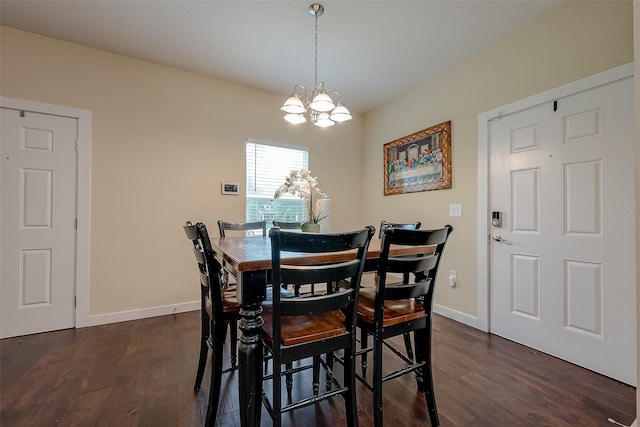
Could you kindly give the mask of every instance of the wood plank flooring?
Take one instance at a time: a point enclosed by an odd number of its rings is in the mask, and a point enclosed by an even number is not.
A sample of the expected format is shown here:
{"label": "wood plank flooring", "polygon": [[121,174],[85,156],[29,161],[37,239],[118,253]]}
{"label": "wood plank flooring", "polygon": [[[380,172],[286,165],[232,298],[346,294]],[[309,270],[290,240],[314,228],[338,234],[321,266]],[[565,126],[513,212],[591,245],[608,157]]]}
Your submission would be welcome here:
{"label": "wood plank flooring", "polygon": [[[199,333],[199,312],[186,313],[81,329],[60,331],[0,340],[0,426],[100,426],[121,427],[128,426],[181,427],[202,426],[208,394],[208,369],[200,392],[195,395],[192,389],[197,361],[197,345]],[[623,384],[560,360],[436,315],[433,341],[434,377],[440,419],[442,427],[495,426],[611,427],[608,417],[628,426],[635,419],[635,388]],[[423,394],[415,392],[415,381],[411,375],[385,383],[385,426],[429,426]],[[283,426],[344,426],[344,404],[340,397],[284,415]],[[223,395],[218,416],[218,426],[238,426],[237,371],[223,378]],[[359,385],[357,390],[360,426],[372,426],[370,393]],[[294,380],[296,389],[308,386],[310,372]],[[263,409],[262,426],[272,425]]]}

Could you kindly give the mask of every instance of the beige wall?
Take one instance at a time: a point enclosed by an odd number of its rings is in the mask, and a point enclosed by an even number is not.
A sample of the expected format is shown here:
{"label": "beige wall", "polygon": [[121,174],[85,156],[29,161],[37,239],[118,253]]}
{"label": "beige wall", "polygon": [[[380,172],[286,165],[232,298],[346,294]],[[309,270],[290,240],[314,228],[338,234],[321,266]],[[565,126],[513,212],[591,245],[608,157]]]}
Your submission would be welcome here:
{"label": "beige wall", "polygon": [[[503,105],[628,62],[633,61],[632,2],[573,2],[545,16],[478,55],[365,116],[364,125],[363,188],[367,207],[364,211],[364,222],[374,224],[382,218],[400,222],[422,220],[424,227],[453,224],[454,230],[443,258],[436,295],[436,304],[472,317],[477,315],[477,237],[477,128],[478,114]],[[382,148],[385,143],[446,120],[452,120],[453,189],[383,197],[383,169]],[[448,209],[450,203],[463,203],[463,218],[449,218]],[[458,285],[455,289],[447,286],[448,270],[457,270]]]}
{"label": "beige wall", "polygon": [[[397,221],[422,220],[426,227],[451,223],[456,228],[443,261],[436,303],[469,316],[476,316],[476,231],[477,117],[479,113],[633,60],[631,1],[610,2],[574,2],[555,11],[480,54],[367,115],[327,131],[308,126],[292,128],[281,119],[279,108],[286,94],[270,94],[193,73],[112,54],[3,27],[1,33],[0,95],[84,109],[93,111],[92,205],[90,297],[90,314],[95,315],[196,301],[191,258],[179,225],[187,219],[200,219],[212,224],[219,218],[243,218],[244,198],[220,195],[219,187],[221,180],[244,183],[244,142],[247,137],[310,147],[310,167],[332,199],[332,227],[339,231],[367,224],[378,225],[381,218]],[[452,120],[453,189],[384,197],[382,193],[382,144],[445,120]],[[463,218],[448,218],[449,203],[463,203]],[[446,271],[457,270],[459,286],[453,290],[446,286]]]}
{"label": "beige wall", "polygon": [[244,220],[244,197],[220,195],[220,181],[245,183],[244,142],[248,138],[306,146],[310,151],[310,168],[332,200],[332,227],[339,230],[359,227],[361,214],[357,196],[361,191],[361,119],[356,116],[352,122],[330,129],[320,129],[310,125],[293,128],[284,121],[279,109],[287,94],[270,94],[196,74],[2,27],[1,44],[0,95],[9,97],[90,110],[93,114],[90,285],[89,314],[96,315],[197,301],[198,295],[193,258],[180,226],[188,219],[206,221],[216,236],[215,221],[220,218]]}
{"label": "beige wall", "polygon": [[[640,212],[640,79],[635,77],[635,110],[636,164],[635,176],[636,178],[636,268],[637,308],[636,313],[640,313],[640,215],[637,214]],[[634,24],[634,76],[640,76],[640,0],[634,0],[633,6]],[[636,315],[636,332],[638,336],[637,357],[638,359],[637,366],[640,367],[640,316]],[[640,393],[636,393],[636,413],[640,412]],[[637,384],[640,384],[640,369],[637,369]]]}

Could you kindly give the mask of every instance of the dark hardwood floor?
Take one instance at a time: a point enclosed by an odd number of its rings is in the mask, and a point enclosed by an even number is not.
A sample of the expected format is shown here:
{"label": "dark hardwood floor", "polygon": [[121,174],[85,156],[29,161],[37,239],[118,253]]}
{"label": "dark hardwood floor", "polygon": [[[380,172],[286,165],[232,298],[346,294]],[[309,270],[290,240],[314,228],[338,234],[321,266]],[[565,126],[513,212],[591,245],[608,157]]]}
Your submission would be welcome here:
{"label": "dark hardwood floor", "polygon": [[[0,340],[0,426],[114,426],[202,426],[208,392],[208,369],[200,394],[194,394],[192,389],[197,361],[199,312],[187,313],[75,330],[67,330]],[[446,318],[434,316],[434,378],[441,425],[445,427],[458,426],[573,426],[611,426],[608,417],[628,426],[635,417],[635,388],[626,385],[498,337],[489,335]],[[423,394],[415,392],[415,381],[411,375],[385,383],[384,424],[392,427],[429,425]],[[296,411],[284,417],[283,424],[289,426],[344,426],[344,405],[341,397]],[[237,371],[223,378],[218,426],[239,426],[237,399]],[[357,390],[360,426],[372,426],[370,393],[359,385]],[[295,388],[307,387],[310,373],[305,373],[304,377],[295,379]],[[263,408],[262,426],[272,425]]]}

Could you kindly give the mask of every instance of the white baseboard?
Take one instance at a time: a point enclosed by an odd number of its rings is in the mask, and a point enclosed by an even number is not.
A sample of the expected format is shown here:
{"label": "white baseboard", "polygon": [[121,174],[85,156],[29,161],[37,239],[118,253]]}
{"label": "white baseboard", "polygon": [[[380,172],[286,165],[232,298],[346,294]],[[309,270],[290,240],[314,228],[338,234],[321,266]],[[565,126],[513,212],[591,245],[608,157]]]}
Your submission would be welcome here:
{"label": "white baseboard", "polygon": [[636,418],[630,426],[627,426],[618,422],[611,418],[607,418],[609,422],[618,426],[627,427],[637,427],[637,420]]}
{"label": "white baseboard", "polygon": [[[200,301],[191,302],[141,309],[89,316],[87,322],[86,327],[141,319],[146,318],[186,312],[200,310]],[[455,310],[450,309],[446,307],[435,304],[433,310],[435,313],[475,328],[483,330],[477,318]]]}
{"label": "white baseboard", "polygon": [[484,330],[479,319],[476,317],[436,304],[434,304],[433,308],[433,312],[443,316],[459,322],[477,329]]}
{"label": "white baseboard", "polygon": [[[87,327],[134,320],[199,310],[200,308],[200,301],[191,302],[141,309],[89,316],[87,324],[82,326]],[[472,316],[440,305],[434,304],[433,311],[435,313],[475,328],[483,330],[477,317]]]}
{"label": "white baseboard", "polygon": [[94,326],[113,323],[135,320],[146,318],[186,312],[200,310],[200,301],[196,301],[192,302],[182,303],[149,308],[111,313],[89,316],[87,324],[82,326]]}

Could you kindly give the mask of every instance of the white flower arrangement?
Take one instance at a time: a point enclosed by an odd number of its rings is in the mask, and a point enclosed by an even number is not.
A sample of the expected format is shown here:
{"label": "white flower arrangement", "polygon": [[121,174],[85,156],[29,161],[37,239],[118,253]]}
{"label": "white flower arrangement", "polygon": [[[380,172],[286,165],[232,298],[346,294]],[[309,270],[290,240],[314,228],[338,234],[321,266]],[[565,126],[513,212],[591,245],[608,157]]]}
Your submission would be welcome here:
{"label": "white flower arrangement", "polygon": [[313,177],[309,170],[304,169],[300,170],[292,170],[286,178],[284,183],[277,189],[274,195],[274,200],[288,193],[297,196],[306,201],[308,209],[308,218],[307,222],[311,224],[316,224],[329,215],[319,212],[314,212],[313,205],[314,195],[317,198],[326,198],[327,196],[318,186],[317,177]]}

